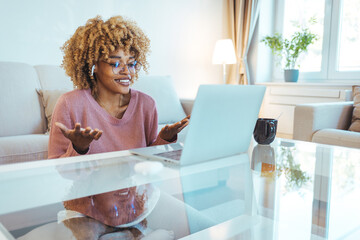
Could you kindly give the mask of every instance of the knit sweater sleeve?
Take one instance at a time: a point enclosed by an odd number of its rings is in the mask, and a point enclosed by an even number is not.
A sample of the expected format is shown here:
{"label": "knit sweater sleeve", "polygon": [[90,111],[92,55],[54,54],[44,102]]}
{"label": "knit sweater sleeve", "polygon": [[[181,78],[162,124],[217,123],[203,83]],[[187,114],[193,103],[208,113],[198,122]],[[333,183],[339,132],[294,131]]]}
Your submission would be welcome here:
{"label": "knit sweater sleeve", "polygon": [[72,145],[71,141],[64,136],[61,131],[55,124],[55,122],[59,122],[63,124],[70,129],[74,128],[75,123],[71,117],[71,112],[68,105],[66,98],[63,94],[59,99],[54,109],[52,117],[50,132],[48,148],[48,157],[49,159],[75,156],[79,156],[80,154],[76,152]]}

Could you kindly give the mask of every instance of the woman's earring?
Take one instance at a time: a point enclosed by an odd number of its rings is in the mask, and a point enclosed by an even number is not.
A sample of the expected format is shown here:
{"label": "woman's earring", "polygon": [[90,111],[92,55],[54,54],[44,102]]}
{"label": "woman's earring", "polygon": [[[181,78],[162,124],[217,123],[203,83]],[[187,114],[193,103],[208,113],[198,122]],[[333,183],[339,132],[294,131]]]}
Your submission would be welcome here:
{"label": "woman's earring", "polygon": [[95,75],[94,74],[95,65],[93,65],[91,71],[91,76]]}

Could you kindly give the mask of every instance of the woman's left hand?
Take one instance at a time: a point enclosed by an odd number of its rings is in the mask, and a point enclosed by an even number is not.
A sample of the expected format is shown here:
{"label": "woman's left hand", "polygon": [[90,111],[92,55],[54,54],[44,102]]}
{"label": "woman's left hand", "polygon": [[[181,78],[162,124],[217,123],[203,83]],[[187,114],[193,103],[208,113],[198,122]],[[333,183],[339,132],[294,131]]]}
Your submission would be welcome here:
{"label": "woman's left hand", "polygon": [[176,123],[171,125],[167,125],[163,128],[161,130],[159,134],[160,138],[169,142],[172,142],[176,140],[177,134],[185,128],[189,123],[190,115],[187,116],[187,117]]}

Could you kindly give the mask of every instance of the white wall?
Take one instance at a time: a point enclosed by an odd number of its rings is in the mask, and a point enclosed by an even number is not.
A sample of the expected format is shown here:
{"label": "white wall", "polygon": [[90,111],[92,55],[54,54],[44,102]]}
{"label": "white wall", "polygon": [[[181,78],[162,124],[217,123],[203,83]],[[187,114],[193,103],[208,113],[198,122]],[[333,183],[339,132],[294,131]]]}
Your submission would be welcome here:
{"label": "white wall", "polygon": [[34,65],[41,64],[51,64],[60,65],[62,60],[62,53],[60,48],[63,44],[74,32],[78,26],[85,24],[86,20],[97,15],[107,18],[114,15],[122,15],[134,19],[148,35],[151,40],[150,75],[171,75],[175,81],[176,88],[180,97],[191,98],[195,96],[199,84],[213,84],[222,82],[222,70],[221,65],[212,65],[211,60],[213,50],[216,40],[228,37],[226,17],[225,0],[101,0],[63,0],[59,1],[49,0],[0,0],[0,24],[1,28],[0,47],[0,61],[19,61]]}

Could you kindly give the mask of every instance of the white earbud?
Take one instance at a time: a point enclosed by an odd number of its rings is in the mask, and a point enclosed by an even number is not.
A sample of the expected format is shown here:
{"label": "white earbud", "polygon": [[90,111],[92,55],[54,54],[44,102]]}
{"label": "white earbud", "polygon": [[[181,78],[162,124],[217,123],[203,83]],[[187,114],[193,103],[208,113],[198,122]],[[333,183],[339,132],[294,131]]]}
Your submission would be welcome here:
{"label": "white earbud", "polygon": [[93,65],[91,71],[91,76],[95,75],[94,74],[95,65]]}

